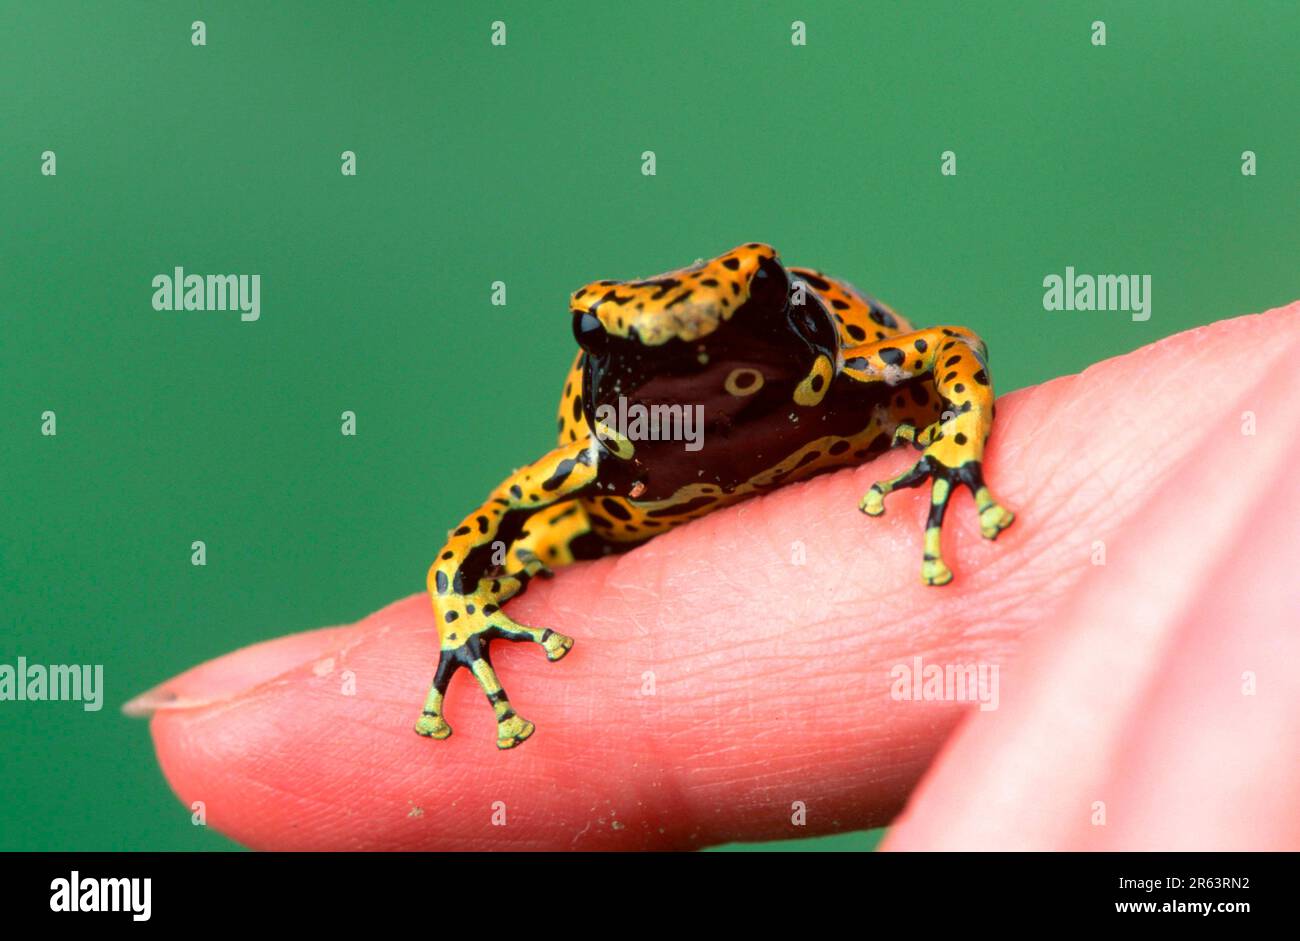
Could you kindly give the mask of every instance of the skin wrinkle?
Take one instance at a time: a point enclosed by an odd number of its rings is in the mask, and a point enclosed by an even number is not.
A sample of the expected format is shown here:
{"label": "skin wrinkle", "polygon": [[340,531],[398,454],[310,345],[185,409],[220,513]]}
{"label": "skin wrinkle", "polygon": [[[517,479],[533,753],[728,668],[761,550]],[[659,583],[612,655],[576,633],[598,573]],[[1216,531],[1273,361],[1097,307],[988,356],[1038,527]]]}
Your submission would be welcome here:
{"label": "skin wrinkle", "polygon": [[[1193,558],[1193,563],[1199,562],[1200,573],[1189,572],[1190,577],[1182,581],[1180,604],[1170,607],[1167,594],[1157,623],[1154,612],[1148,623],[1178,624],[1193,614],[1193,609],[1206,591],[1203,586],[1213,581],[1213,572],[1205,570],[1213,564],[1212,560]],[[1218,542],[1229,545],[1240,545],[1247,542],[1250,534],[1244,530],[1249,527],[1250,513],[1246,503],[1257,497],[1249,491],[1230,490],[1219,499],[1234,505],[1235,512],[1229,529]],[[1148,675],[1146,683],[1133,689],[1128,702],[1133,703],[1153,700],[1159,686],[1165,682],[1164,676],[1157,671]],[[1155,637],[1156,656],[1151,659],[1159,663],[1173,662],[1172,649],[1181,639],[1171,631]],[[1269,373],[1262,373],[1262,378],[1238,401],[1235,411],[1240,413],[1246,403],[1265,397],[1259,390],[1273,384]],[[1111,747],[1106,756],[1109,767],[1108,780],[1123,761],[1119,739],[1109,741]],[[1293,342],[1281,352],[1291,354],[1300,351],[1300,342]],[[1182,460],[1181,467],[1186,468],[1196,460],[1193,451]],[[1216,437],[1222,432],[1210,427],[1203,435],[1204,440]],[[1154,601],[1148,597],[1146,605],[1155,608]]]}
{"label": "skin wrinkle", "polygon": [[[679,776],[673,773],[668,749],[663,746],[661,736],[656,730],[644,738],[647,756],[657,770],[655,776],[635,789],[664,808],[665,815],[686,817],[687,800]],[[660,632],[644,627],[633,603],[629,606],[634,613],[631,622],[633,626],[630,636],[636,640],[635,653],[628,659],[644,666],[636,675],[637,679],[663,662],[656,641]],[[624,598],[629,598],[640,587],[634,580],[624,581],[618,580],[620,566],[626,567],[626,556],[621,557],[601,581],[605,589],[614,591]],[[636,711],[641,712],[648,697],[640,696],[641,683],[637,682],[635,695],[641,700]],[[582,836],[592,827],[590,820],[579,835],[575,836],[570,845],[576,848]],[[661,692],[657,674],[655,680],[655,707],[659,708]],[[637,783],[641,777],[634,775],[627,779]],[[650,727],[655,730],[662,728],[662,724],[656,723]],[[603,768],[598,768],[596,773],[606,773]]]}
{"label": "skin wrinkle", "polygon": [[[785,541],[783,549],[781,535],[771,519],[764,516],[762,504],[768,495],[760,495],[747,504],[741,504],[737,516],[739,535],[725,552],[713,557],[724,559],[732,558],[734,553],[752,551],[751,546],[759,545],[770,554],[774,564],[790,564],[790,556],[793,549],[793,541]],[[742,598],[751,588],[738,573],[726,571],[727,586],[735,591],[733,597]],[[803,482],[798,482],[793,487],[801,487]],[[761,569],[762,574],[767,574],[767,569]],[[804,539],[806,551],[808,543]],[[724,564],[723,569],[729,568]]]}
{"label": "skin wrinkle", "polygon": [[[242,783],[238,793],[246,797],[249,792],[254,793],[288,795],[296,804],[301,805],[302,812],[308,815],[306,819],[310,820],[311,807],[319,808],[319,817],[323,820],[331,820],[338,816],[340,805],[334,800],[327,801],[288,787],[283,784],[270,785],[247,773],[232,770],[232,774]],[[257,763],[253,763],[248,770],[253,771],[257,770]]]}

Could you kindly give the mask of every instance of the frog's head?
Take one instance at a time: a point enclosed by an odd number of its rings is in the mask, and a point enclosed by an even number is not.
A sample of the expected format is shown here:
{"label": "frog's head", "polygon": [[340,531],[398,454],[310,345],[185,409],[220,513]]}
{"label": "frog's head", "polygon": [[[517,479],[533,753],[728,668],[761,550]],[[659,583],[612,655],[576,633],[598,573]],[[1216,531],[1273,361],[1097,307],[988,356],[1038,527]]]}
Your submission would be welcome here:
{"label": "frog's head", "polygon": [[735,423],[744,408],[786,406],[793,390],[820,356],[834,363],[837,334],[832,319],[814,292],[791,277],[770,245],[750,242],[712,260],[643,280],[592,282],[571,295],[574,335],[586,354],[585,409],[625,398],[649,404],[704,403],[714,420]]}
{"label": "frog's head", "polygon": [[711,340],[715,335],[729,346],[744,345],[746,335],[755,341],[787,344],[792,355],[805,345],[829,352],[833,351],[836,330],[812,291],[794,289],[794,282],[770,245],[750,242],[709,261],[642,280],[593,282],[574,292],[570,300],[575,338],[586,351],[596,355],[621,349],[650,357],[660,348],[668,357],[687,347],[724,345]]}

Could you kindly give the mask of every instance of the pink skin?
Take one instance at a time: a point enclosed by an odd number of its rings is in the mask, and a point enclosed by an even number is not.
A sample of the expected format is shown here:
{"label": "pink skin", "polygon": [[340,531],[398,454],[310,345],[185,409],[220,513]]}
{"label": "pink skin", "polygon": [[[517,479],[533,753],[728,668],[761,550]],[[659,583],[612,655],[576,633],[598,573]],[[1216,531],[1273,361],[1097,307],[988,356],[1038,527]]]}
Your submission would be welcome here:
{"label": "pink skin", "polygon": [[[1300,641],[1293,564],[1300,556],[1294,406],[1300,399],[1300,302],[1263,315],[1220,322],[1000,400],[985,478],[1019,519],[995,544],[981,539],[970,495],[959,493],[949,511],[944,553],[957,578],[944,589],[919,584],[926,488],[892,494],[880,520],[856,512],[866,487],[916,459],[909,449],[718,512],[620,557],[572,567],[507,606],[512,618],[566,632],[578,641],[567,659],[551,665],[534,644],[494,643],[494,664],[518,711],[538,724],[535,736],[513,752],[497,751],[493,715],[475,681],[463,670],[452,683],[446,712],[456,734],[441,743],[411,731],[436,661],[437,633],[427,598],[415,594],[357,623],[264,642],[195,668],[127,704],[129,712],[148,713],[163,771],[183,802],[205,801],[209,824],[250,847],[273,849],[688,849],[728,841],[799,837],[884,825],[911,803],[888,841],[893,848],[1300,847]],[[982,713],[969,703],[895,701],[890,670],[919,655],[925,663],[998,665],[1000,708]],[[1243,671],[1257,675],[1258,695],[1241,696]],[[1107,825],[1091,825],[1094,800],[1106,802]],[[1257,434],[1241,434],[1243,411],[1256,413]],[[806,826],[791,823],[796,801],[806,807]],[[1106,565],[1093,565],[1095,543],[1105,543]],[[492,825],[502,801],[508,825]]]}

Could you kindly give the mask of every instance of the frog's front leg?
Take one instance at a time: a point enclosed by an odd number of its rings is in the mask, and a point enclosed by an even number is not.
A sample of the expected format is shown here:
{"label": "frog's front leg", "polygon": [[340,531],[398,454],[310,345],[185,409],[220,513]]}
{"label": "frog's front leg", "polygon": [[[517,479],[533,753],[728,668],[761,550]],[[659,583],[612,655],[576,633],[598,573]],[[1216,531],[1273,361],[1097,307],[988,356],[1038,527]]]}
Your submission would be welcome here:
{"label": "frog's front leg", "polygon": [[932,479],[930,511],[925,536],[922,577],[928,585],[944,585],[953,577],[941,554],[941,531],[946,508],[956,486],[967,485],[975,496],[983,536],[993,540],[1014,521],[1014,514],[996,502],[982,478],[982,455],[994,419],[994,395],[988,372],[986,346],[978,336],[962,328],[937,326],[850,348],[843,352],[842,373],[857,381],[893,384],[929,377],[942,402],[941,417],[919,432],[910,426],[900,426],[894,440],[909,440],[924,451],[920,459],[904,473],[873,485],[861,502],[860,509],[873,517],[884,513],[884,497],[894,490],[917,486]]}
{"label": "frog's front leg", "polygon": [[[428,574],[428,586],[439,628],[441,647],[439,663],[416,732],[444,740],[452,731],[443,714],[444,697],[453,674],[464,666],[476,677],[498,717],[498,748],[512,748],[533,734],[534,724],[515,713],[491,665],[489,647],[493,639],[530,640],[542,645],[551,661],[564,657],[574,641],[558,632],[516,624],[499,609],[506,600],[522,591],[528,580],[544,568],[533,551],[517,552],[520,543],[532,536],[525,529],[546,516],[537,512],[574,496],[595,481],[599,455],[589,438],[559,448],[507,478],[478,510],[468,516],[450,537]],[[499,577],[489,577],[495,556],[517,566]],[[497,555],[502,542],[508,542],[504,556]]]}

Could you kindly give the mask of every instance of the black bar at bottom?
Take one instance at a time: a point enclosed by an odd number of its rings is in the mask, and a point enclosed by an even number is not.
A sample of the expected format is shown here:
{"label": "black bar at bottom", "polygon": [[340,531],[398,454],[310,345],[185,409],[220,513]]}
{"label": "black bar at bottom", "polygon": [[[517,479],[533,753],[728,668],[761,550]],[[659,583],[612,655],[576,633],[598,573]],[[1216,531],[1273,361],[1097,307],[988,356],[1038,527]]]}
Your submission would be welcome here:
{"label": "black bar at bottom", "polygon": [[1144,925],[1181,924],[1193,919],[1228,928],[1260,913],[1275,919],[1289,911],[1297,869],[1295,854],[885,854],[768,852],[672,854],[133,854],[87,853],[0,854],[0,898],[8,925],[14,918],[127,928],[159,925],[202,928],[272,926],[334,930],[350,925],[376,930],[398,919],[442,933],[461,924],[475,932],[530,931],[593,923],[603,930],[654,930],[680,924],[773,928],[769,919],[792,915],[813,931],[847,915],[851,925],[869,931],[876,916],[914,918],[918,927],[946,923],[975,926],[1103,919]]}

